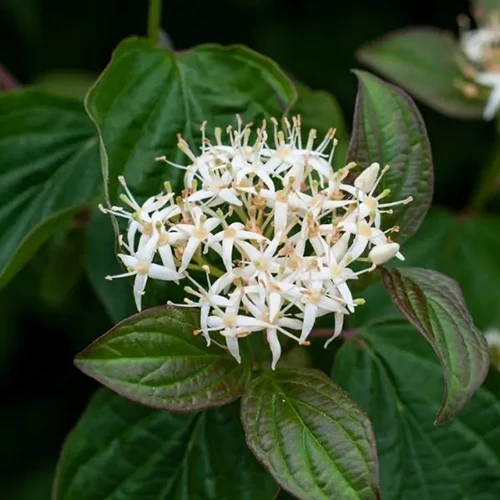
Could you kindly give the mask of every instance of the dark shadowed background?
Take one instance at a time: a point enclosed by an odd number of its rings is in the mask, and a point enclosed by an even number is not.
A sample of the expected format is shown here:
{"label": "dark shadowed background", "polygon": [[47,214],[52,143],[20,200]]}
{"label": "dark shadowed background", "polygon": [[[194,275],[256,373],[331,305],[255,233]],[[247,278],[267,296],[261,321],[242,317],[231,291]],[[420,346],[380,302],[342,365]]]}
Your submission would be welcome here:
{"label": "dark shadowed background", "polygon": [[[65,436],[74,424],[96,385],[77,372],[72,363],[73,355],[109,327],[109,321],[79,269],[81,243],[76,235],[68,272],[75,272],[74,287],[68,291],[60,288],[50,269],[60,264],[49,260],[51,241],[0,295],[0,500],[48,500],[57,456]],[[337,98],[350,124],[356,92],[356,79],[349,69],[358,67],[354,53],[359,46],[391,30],[416,25],[431,25],[455,31],[457,14],[467,12],[467,1],[403,2],[399,0],[320,1],[270,0],[164,1],[163,26],[177,50],[213,41],[224,44],[242,43],[273,58],[294,77],[315,89],[327,89]],[[0,62],[24,85],[40,84],[59,92],[83,95],[88,84],[105,66],[115,45],[127,35],[145,33],[147,1],[117,0],[0,0]],[[464,207],[487,156],[494,135],[493,126],[484,123],[452,121],[419,104],[428,128],[434,154],[436,173],[435,203],[459,211]]]}

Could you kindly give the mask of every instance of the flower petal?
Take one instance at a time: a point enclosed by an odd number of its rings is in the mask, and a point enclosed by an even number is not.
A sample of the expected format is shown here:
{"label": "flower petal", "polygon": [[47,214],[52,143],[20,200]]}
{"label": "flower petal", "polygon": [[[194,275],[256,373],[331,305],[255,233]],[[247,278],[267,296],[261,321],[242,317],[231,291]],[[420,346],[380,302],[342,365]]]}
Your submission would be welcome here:
{"label": "flower petal", "polygon": [[271,366],[274,371],[281,355],[281,346],[278,337],[276,328],[267,328],[266,335],[271,351],[272,355],[272,361]]}
{"label": "flower petal", "polygon": [[133,292],[135,301],[138,311],[141,311],[142,307],[142,298],[146,285],[148,277],[146,274],[137,274],[134,281]]}
{"label": "flower petal", "polygon": [[241,363],[241,356],[239,350],[238,340],[236,337],[230,336],[225,336],[226,344],[229,351],[231,355],[235,358],[238,363]]}
{"label": "flower petal", "polygon": [[152,263],[154,264],[150,264],[148,274],[151,278],[166,281],[175,281],[183,278],[182,274],[167,267],[156,264]]}
{"label": "flower petal", "polygon": [[316,320],[316,314],[319,307],[315,304],[306,304],[304,308],[304,318],[300,338],[300,342],[303,342],[307,338],[311,331],[313,327]]}

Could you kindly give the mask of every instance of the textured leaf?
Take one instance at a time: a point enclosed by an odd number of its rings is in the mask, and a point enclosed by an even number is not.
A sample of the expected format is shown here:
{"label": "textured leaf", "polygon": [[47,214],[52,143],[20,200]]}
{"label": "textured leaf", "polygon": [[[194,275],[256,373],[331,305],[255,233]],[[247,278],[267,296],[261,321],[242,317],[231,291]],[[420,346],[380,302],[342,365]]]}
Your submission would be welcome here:
{"label": "textured leaf", "polygon": [[140,406],[102,389],[96,395],[65,443],[58,467],[58,471],[54,486],[53,500],[116,500],[120,499],[161,500],[272,500],[276,496],[278,487],[253,457],[246,446],[238,415],[238,404],[196,414],[173,414]]}
{"label": "textured leaf", "polygon": [[89,201],[95,196],[101,177],[98,167],[97,141],[91,122],[85,114],[82,105],[75,100],[53,96],[36,91],[27,90],[0,95],[0,154],[1,160],[0,175],[0,286],[4,286],[34,254],[53,232],[68,222],[77,208]]}
{"label": "textured leaf", "polygon": [[250,376],[249,367],[245,364],[239,365],[227,352],[216,346],[207,347],[204,339],[192,333],[199,327],[190,311],[165,306],[147,310],[120,323],[93,343],[78,355],[75,361],[78,368],[88,375],[127,398],[151,407],[176,411],[190,411],[225,404],[235,400],[241,395]]}
{"label": "textured leaf", "polygon": [[393,81],[433,108],[451,117],[466,118],[480,118],[484,107],[484,100],[476,98],[467,98],[462,91],[458,82],[464,79],[459,67],[458,60],[459,49],[457,41],[451,33],[433,28],[412,28],[391,33],[374,42],[368,44],[361,48],[357,54],[360,61]]}
{"label": "textured leaf", "polygon": [[397,265],[418,265],[424,263],[427,267],[443,272],[458,281],[463,291],[466,303],[477,326],[482,330],[493,327],[500,328],[500,286],[500,269],[497,258],[500,254],[500,218],[495,216],[485,216],[463,217],[441,210],[434,209],[429,214],[417,235],[402,248],[407,261]]}
{"label": "textured leaf", "polygon": [[335,128],[336,132],[335,136],[338,141],[333,158],[333,165],[335,170],[344,166],[348,142],[348,133],[343,114],[339,105],[333,96],[327,92],[321,91],[313,91],[304,85],[295,83],[298,93],[298,98],[296,103],[291,112],[292,115],[301,114],[302,130],[306,135],[311,128],[318,130],[318,138],[322,138],[330,128]]}
{"label": "textured leaf", "polygon": [[146,40],[128,39],[117,48],[110,64],[89,93],[86,106],[99,131],[102,149],[104,174],[107,180],[111,201],[115,201],[118,175],[124,175],[135,193],[145,196],[155,194],[161,190],[165,180],[171,180],[175,190],[183,176],[183,171],[154,160],[164,154],[172,161],[186,163],[186,158],[177,148],[177,134],[181,132],[194,151],[200,146],[200,125],[207,120],[209,137],[214,126],[222,126],[224,131],[228,124],[236,124],[235,114],[240,112],[245,121],[261,120],[270,115],[280,116],[295,100],[295,88],[272,61],[244,47],[224,48],[213,44],[174,54],[164,49],[152,48]]}
{"label": "textured leaf", "polygon": [[436,271],[417,268],[383,270],[384,284],[393,302],[407,318],[424,336],[434,349],[443,366],[446,386],[443,405],[436,418],[436,423],[442,423],[458,412],[480,386],[487,374],[489,365],[489,354],[484,336],[475,326],[466,307],[460,288],[454,280]]}
{"label": "textured leaf", "polygon": [[442,369],[430,347],[403,319],[380,321],[359,330],[359,337],[343,345],[335,361],[333,379],[347,390],[368,415],[374,426],[380,463],[381,487],[383,500],[452,500],[470,498],[476,500],[496,500],[500,486],[500,431],[497,424],[500,419],[500,375],[490,372],[490,377],[460,413],[443,426],[434,426],[431,421],[441,406],[442,392]]}
{"label": "textured leaf", "polygon": [[279,483],[298,498],[310,500],[339,498],[346,499],[378,499],[378,466],[374,441],[370,422],[346,394],[319,371],[307,369],[284,369],[271,373],[266,373],[253,381],[242,399],[242,419],[249,447]]}
{"label": "textured leaf", "polygon": [[433,190],[433,175],[432,156],[426,130],[421,116],[413,101],[405,92],[368,73],[358,71],[359,88],[354,117],[353,132],[347,156],[349,161],[355,161],[365,168],[373,162],[378,162],[383,166],[387,164],[392,168],[385,174],[380,189],[391,189],[390,200],[402,200],[412,195],[414,202],[394,207],[394,215],[385,217],[388,227],[395,224],[401,226],[397,240],[399,244],[416,232],[427,212],[431,202]]}
{"label": "textured leaf", "polygon": [[[489,329],[500,329],[500,286],[500,268],[497,263],[500,253],[500,218],[493,216],[482,216],[466,217],[443,210],[431,209],[418,232],[412,239],[404,244],[401,250],[405,257],[404,263],[395,259],[387,264],[387,267],[395,267],[418,266],[424,264],[428,268],[439,271],[455,279],[462,289],[467,306],[477,327],[484,332]],[[363,290],[362,296],[367,300],[367,305],[357,309],[350,319],[350,327],[356,328],[371,320],[375,311],[378,318],[388,315],[393,315],[393,307],[381,283],[376,283]]]}

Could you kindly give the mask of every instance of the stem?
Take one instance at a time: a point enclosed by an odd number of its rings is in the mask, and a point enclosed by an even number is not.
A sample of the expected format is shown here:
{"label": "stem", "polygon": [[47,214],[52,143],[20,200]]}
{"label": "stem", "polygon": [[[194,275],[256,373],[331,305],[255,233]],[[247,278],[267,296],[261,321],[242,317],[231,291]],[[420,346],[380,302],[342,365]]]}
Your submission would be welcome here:
{"label": "stem", "polygon": [[236,213],[240,218],[242,223],[246,223],[248,220],[248,218],[244,211],[243,211],[241,207],[235,206],[234,205],[234,210]]}
{"label": "stem", "polygon": [[195,264],[189,264],[187,267],[187,269],[197,271],[203,271],[203,270],[202,266]]}
{"label": "stem", "polygon": [[225,273],[221,270],[207,263],[200,255],[195,253],[194,257],[193,258],[200,268],[202,271],[203,267],[201,266],[207,266],[209,269],[209,273],[216,278],[223,276]]}
{"label": "stem", "polygon": [[149,0],[148,25],[148,37],[150,41],[153,46],[157,46],[159,41],[159,35],[161,20],[162,0]]}

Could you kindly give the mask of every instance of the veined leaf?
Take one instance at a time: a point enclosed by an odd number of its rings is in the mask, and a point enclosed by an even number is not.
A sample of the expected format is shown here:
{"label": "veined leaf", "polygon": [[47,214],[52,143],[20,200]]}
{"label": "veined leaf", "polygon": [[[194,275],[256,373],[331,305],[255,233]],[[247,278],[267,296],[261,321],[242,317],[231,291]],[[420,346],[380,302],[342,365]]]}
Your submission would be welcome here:
{"label": "veined leaf", "polygon": [[464,293],[465,301],[477,326],[483,331],[493,327],[500,328],[500,310],[497,306],[500,301],[500,289],[497,285],[500,281],[500,269],[498,265],[498,256],[500,252],[500,218],[492,215],[465,217],[442,210],[433,209],[426,218],[417,236],[405,245],[402,250],[407,260],[397,266],[415,266],[425,263],[426,267],[445,273],[456,280]]}
{"label": "veined leaf", "polygon": [[436,423],[442,423],[458,412],[480,386],[487,374],[489,366],[489,356],[488,349],[484,336],[475,326],[467,309],[459,286],[454,280],[438,272],[419,268],[402,268],[383,270],[384,285],[395,305],[424,336],[434,349],[443,366],[446,385],[443,405],[436,418]]}
{"label": "veined leaf", "polygon": [[194,414],[174,414],[137,405],[106,390],[99,390],[65,443],[59,463],[53,493],[53,500],[99,500],[106,499],[177,500],[273,500],[279,487],[265,472],[246,447],[236,404],[222,408]]}
{"label": "veined leaf", "polygon": [[34,254],[53,232],[69,223],[76,210],[95,196],[101,180],[98,165],[97,139],[91,122],[85,114],[83,107],[77,100],[59,97],[32,90],[25,90],[0,94],[0,155],[2,159],[0,170],[0,287],[5,285]]}
{"label": "veined leaf", "polygon": [[194,332],[199,326],[190,311],[166,306],[146,310],[123,321],[93,343],[77,356],[75,363],[80,370],[127,398],[151,407],[175,411],[191,411],[226,404],[235,400],[242,394],[250,376],[250,368],[244,361],[240,365],[225,351],[214,345],[207,347],[205,339],[201,335],[195,336]]}
{"label": "veined leaf", "polygon": [[461,88],[465,79],[459,67],[459,47],[457,39],[449,32],[432,28],[410,28],[390,33],[376,41],[364,45],[357,53],[359,60],[384,76],[392,80],[429,106],[451,117],[464,118],[480,118],[485,104],[484,99],[466,96]]}
{"label": "veined leaf", "polygon": [[366,417],[346,394],[319,371],[307,369],[282,369],[272,373],[266,373],[253,381],[242,399],[242,419],[249,447],[281,486],[302,500],[329,500],[334,498],[351,499],[378,499],[378,465],[374,440],[370,423]]}
{"label": "veined leaf", "polygon": [[235,114],[239,112],[245,121],[261,120],[272,115],[280,117],[296,99],[296,93],[292,84],[272,61],[244,47],[236,46],[226,48],[215,45],[206,45],[176,54],[162,48],[153,48],[147,40],[128,39],[117,48],[109,65],[87,96],[86,107],[99,131],[104,173],[111,202],[115,203],[118,175],[124,175],[134,192],[142,196],[150,196],[162,190],[164,181],[170,181],[175,190],[180,187],[184,171],[155,161],[156,156],[166,156],[171,161],[183,164],[190,160],[177,149],[177,134],[181,133],[195,152],[201,144],[200,127],[204,121],[208,122],[207,134],[211,136],[212,127],[221,126],[224,131],[229,124],[236,124]]}
{"label": "veined leaf", "polygon": [[442,369],[430,347],[407,322],[400,318],[376,321],[359,328],[358,337],[345,343],[336,357],[332,378],[347,390],[368,415],[374,426],[380,463],[381,491],[383,500],[423,500],[469,498],[481,500],[496,500],[500,486],[500,433],[497,426],[500,416],[500,375],[495,372],[490,373],[490,377],[463,409],[444,426],[434,426],[432,422],[441,405],[442,395]]}
{"label": "veined leaf", "polygon": [[394,207],[394,214],[384,217],[388,228],[396,223],[400,228],[396,242],[401,243],[416,232],[427,212],[431,202],[433,190],[433,171],[431,151],[424,123],[420,114],[411,98],[402,90],[368,73],[357,71],[359,87],[354,119],[353,132],[347,156],[349,161],[354,161],[364,168],[377,161],[382,167],[389,164],[390,168],[383,178],[379,189],[391,189],[389,201],[402,200],[410,196],[414,199],[411,203]]}

